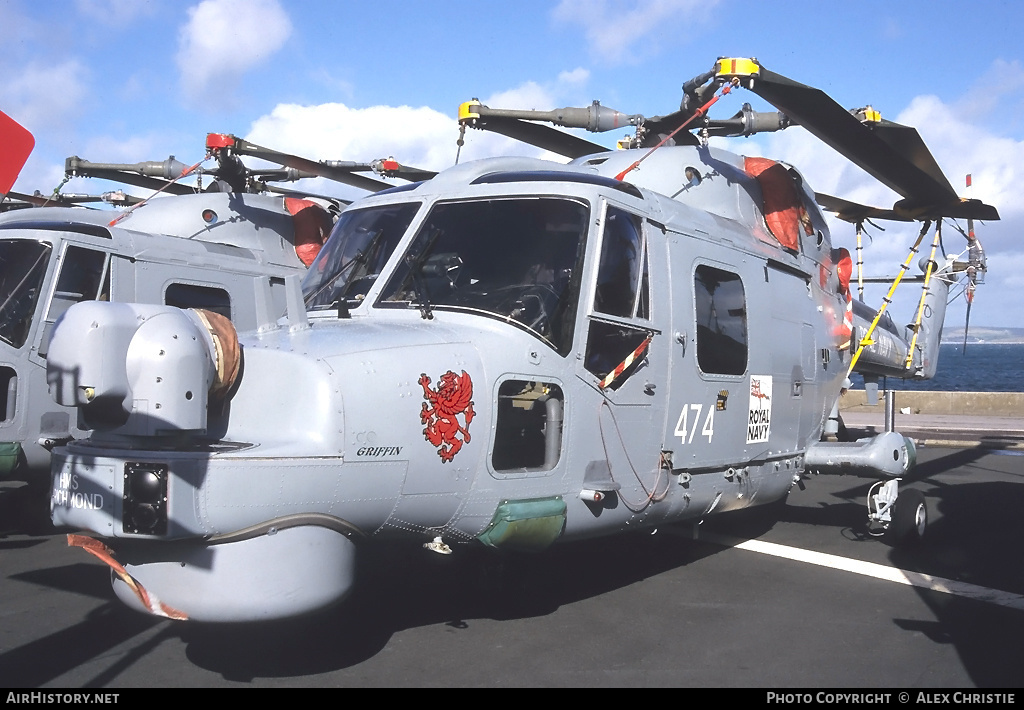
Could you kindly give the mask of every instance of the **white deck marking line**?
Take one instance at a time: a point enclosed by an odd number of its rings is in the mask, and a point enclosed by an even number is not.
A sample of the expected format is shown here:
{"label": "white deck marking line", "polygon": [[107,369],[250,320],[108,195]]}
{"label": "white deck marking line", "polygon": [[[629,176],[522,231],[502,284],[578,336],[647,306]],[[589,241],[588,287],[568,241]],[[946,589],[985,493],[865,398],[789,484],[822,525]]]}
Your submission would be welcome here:
{"label": "white deck marking line", "polygon": [[1024,595],[991,589],[968,583],[858,560],[757,540],[745,540],[712,534],[702,533],[699,539],[723,545],[850,572],[866,576],[999,605],[1024,611]]}

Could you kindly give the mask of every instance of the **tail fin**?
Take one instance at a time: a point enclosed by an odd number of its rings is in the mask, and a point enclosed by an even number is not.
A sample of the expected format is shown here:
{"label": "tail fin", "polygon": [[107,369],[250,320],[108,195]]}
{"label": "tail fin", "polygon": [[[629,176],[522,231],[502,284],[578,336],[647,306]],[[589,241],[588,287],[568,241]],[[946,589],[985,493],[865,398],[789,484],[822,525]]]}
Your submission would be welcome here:
{"label": "tail fin", "polygon": [[[931,379],[935,374],[939,359],[940,345],[950,285],[955,282],[953,257],[949,257],[946,263],[936,270],[929,281],[923,303],[923,309],[913,353],[905,377],[916,379]],[[913,335],[913,325],[907,327],[908,334]]]}

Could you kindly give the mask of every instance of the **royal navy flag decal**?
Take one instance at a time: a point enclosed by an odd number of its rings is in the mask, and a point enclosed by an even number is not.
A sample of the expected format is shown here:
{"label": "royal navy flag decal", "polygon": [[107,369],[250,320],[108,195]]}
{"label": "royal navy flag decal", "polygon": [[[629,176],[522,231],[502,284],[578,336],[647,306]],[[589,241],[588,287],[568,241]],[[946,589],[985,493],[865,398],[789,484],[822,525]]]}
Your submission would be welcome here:
{"label": "royal navy flag decal", "polygon": [[750,395],[747,426],[748,424],[746,443],[765,443],[769,441],[772,403],[772,376],[750,375]]}

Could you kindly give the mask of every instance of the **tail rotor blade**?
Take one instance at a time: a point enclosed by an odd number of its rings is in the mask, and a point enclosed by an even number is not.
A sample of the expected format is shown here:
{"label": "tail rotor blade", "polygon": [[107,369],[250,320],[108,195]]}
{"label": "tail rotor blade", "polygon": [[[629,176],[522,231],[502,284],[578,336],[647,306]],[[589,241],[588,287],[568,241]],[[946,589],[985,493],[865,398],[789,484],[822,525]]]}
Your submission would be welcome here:
{"label": "tail rotor blade", "polygon": [[[962,355],[965,356],[967,347],[969,324],[971,309],[973,301],[973,292],[969,289],[967,297],[967,305],[965,321],[964,336],[964,341]],[[974,288],[972,283],[969,288],[970,289]]]}

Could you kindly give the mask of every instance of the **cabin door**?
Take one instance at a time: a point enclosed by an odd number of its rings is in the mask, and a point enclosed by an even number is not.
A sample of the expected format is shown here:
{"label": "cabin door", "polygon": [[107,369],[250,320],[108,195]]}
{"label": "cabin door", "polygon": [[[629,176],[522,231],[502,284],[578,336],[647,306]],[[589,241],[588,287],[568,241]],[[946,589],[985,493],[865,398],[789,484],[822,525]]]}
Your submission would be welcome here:
{"label": "cabin door", "polygon": [[663,232],[628,209],[606,202],[600,219],[601,233],[589,304],[585,311],[583,360],[579,363],[578,376],[599,392],[594,409],[582,415],[595,426],[598,440],[589,447],[585,485],[599,489],[610,481],[620,487],[620,495],[626,503],[643,500],[663,478],[661,424],[664,418],[664,398],[667,391],[667,346],[664,329],[669,320],[668,273]]}

